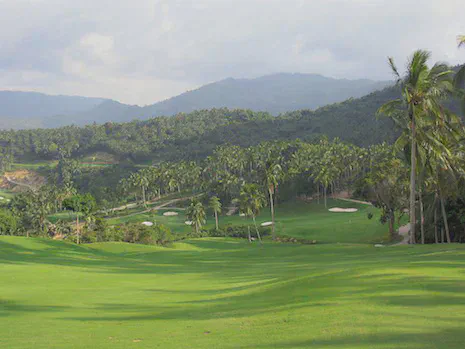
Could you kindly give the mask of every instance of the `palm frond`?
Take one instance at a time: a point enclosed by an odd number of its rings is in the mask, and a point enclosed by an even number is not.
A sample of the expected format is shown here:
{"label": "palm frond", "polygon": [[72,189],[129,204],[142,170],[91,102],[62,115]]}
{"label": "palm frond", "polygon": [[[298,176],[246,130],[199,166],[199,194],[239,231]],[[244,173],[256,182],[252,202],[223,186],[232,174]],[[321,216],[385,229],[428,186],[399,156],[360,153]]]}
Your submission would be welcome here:
{"label": "palm frond", "polygon": [[398,111],[402,108],[403,104],[403,103],[402,99],[397,99],[386,103],[380,107],[377,111],[377,115],[385,115],[389,116],[393,114],[394,112]]}
{"label": "palm frond", "polygon": [[465,65],[463,65],[456,74],[454,78],[454,84],[456,88],[458,88],[462,87],[465,82]]}
{"label": "palm frond", "polygon": [[458,47],[461,48],[459,47],[465,46],[465,35],[460,35],[458,36],[457,37]]}
{"label": "palm frond", "polygon": [[401,79],[401,75],[399,73],[394,61],[393,57],[388,57],[388,59],[389,65],[396,78],[396,83],[398,83]]}

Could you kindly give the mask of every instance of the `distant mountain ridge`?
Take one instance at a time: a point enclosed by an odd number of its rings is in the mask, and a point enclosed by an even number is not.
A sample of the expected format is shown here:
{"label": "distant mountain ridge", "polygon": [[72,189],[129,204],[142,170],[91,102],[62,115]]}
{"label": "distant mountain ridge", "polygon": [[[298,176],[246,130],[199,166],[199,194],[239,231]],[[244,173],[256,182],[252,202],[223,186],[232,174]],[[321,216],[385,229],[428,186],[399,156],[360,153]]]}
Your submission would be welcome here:
{"label": "distant mountain ridge", "polygon": [[392,84],[388,81],[334,79],[315,74],[301,74],[279,73],[252,79],[236,79],[230,78],[209,84],[157,103],[143,107],[123,104],[109,99],[66,96],[53,96],[32,92],[0,91],[0,128],[16,128],[57,127],[72,124],[83,125],[95,122],[102,123],[110,121],[123,122],[163,115],[169,116],[184,112],[187,113],[196,110],[226,107],[232,109],[237,108],[258,111],[266,111],[274,115],[302,109],[315,109],[329,104],[363,96]]}

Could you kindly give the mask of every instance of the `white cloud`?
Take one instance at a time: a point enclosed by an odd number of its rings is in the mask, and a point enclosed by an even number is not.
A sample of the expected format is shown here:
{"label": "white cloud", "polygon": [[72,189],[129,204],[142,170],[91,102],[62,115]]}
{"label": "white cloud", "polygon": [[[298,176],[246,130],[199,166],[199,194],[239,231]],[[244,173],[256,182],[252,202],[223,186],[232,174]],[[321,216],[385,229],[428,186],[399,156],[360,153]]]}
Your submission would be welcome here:
{"label": "white cloud", "polygon": [[46,92],[80,94],[114,98],[123,102],[147,104],[177,94],[205,83],[228,77],[251,77],[281,71],[317,73],[335,77],[386,79],[391,77],[386,61],[386,56],[394,56],[400,66],[416,48],[431,49],[434,60],[445,60],[453,64],[465,61],[465,50],[457,50],[455,36],[465,32],[462,0],[450,0],[439,2],[435,0],[307,0],[139,0],[135,2],[131,0],[47,0],[37,1],[3,0],[0,4],[0,70],[4,73],[0,78],[0,88],[42,89]]}

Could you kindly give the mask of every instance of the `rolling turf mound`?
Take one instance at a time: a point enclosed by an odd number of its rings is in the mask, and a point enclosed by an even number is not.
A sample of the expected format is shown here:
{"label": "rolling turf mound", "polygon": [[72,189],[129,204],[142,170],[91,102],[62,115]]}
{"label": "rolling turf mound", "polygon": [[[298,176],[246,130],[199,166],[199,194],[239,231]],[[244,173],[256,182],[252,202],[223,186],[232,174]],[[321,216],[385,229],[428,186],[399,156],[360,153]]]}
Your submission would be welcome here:
{"label": "rolling turf mound", "polygon": [[111,243],[80,246],[51,240],[14,237],[0,237],[0,283],[1,287],[0,316],[9,326],[0,326],[0,343],[2,348],[16,349],[24,348],[222,348],[464,348],[465,297],[463,293],[465,282],[465,247],[457,245],[437,246],[402,246],[379,248],[367,245],[307,245],[267,243],[262,247],[239,240],[219,239],[192,240],[167,248]]}

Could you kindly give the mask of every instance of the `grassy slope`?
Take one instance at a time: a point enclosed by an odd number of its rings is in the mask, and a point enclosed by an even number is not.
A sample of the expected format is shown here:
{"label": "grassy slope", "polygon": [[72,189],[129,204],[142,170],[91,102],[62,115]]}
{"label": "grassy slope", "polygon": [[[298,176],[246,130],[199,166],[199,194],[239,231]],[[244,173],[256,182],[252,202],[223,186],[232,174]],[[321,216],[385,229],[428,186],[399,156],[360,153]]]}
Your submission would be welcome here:
{"label": "grassy slope", "polygon": [[368,348],[463,348],[464,341],[465,299],[463,292],[465,285],[465,246],[401,246],[378,249],[368,245],[292,245],[267,243],[263,248],[240,241],[216,239],[191,241],[168,248],[108,243],[80,247],[56,241],[13,237],[0,237],[0,283],[1,293],[0,316],[3,320],[0,329],[0,347],[12,349],[25,348],[45,349],[88,348]]}
{"label": "grassy slope", "polygon": [[[379,211],[373,207],[340,200],[328,200],[328,207],[355,207],[360,210],[355,213],[336,213],[328,212],[324,205],[315,203],[309,204],[301,202],[291,202],[276,206],[276,224],[278,234],[301,238],[333,243],[341,242],[352,243],[362,242],[367,243],[389,242],[388,226],[379,223]],[[113,218],[109,220],[109,224],[117,224],[127,222],[157,221],[170,227],[175,233],[187,233],[191,229],[183,223],[186,222],[185,211],[179,210],[179,217],[165,217],[161,215],[168,210],[160,210],[155,214],[146,214],[136,215],[126,218]],[[236,225],[247,224],[252,224],[251,219],[247,220],[237,214],[233,216],[220,216],[220,225],[232,224]],[[269,211],[265,207],[257,219],[258,224],[271,220]],[[214,218],[210,215],[207,222],[207,228],[214,228]],[[375,215],[370,221],[367,217],[367,212],[371,212]]]}

